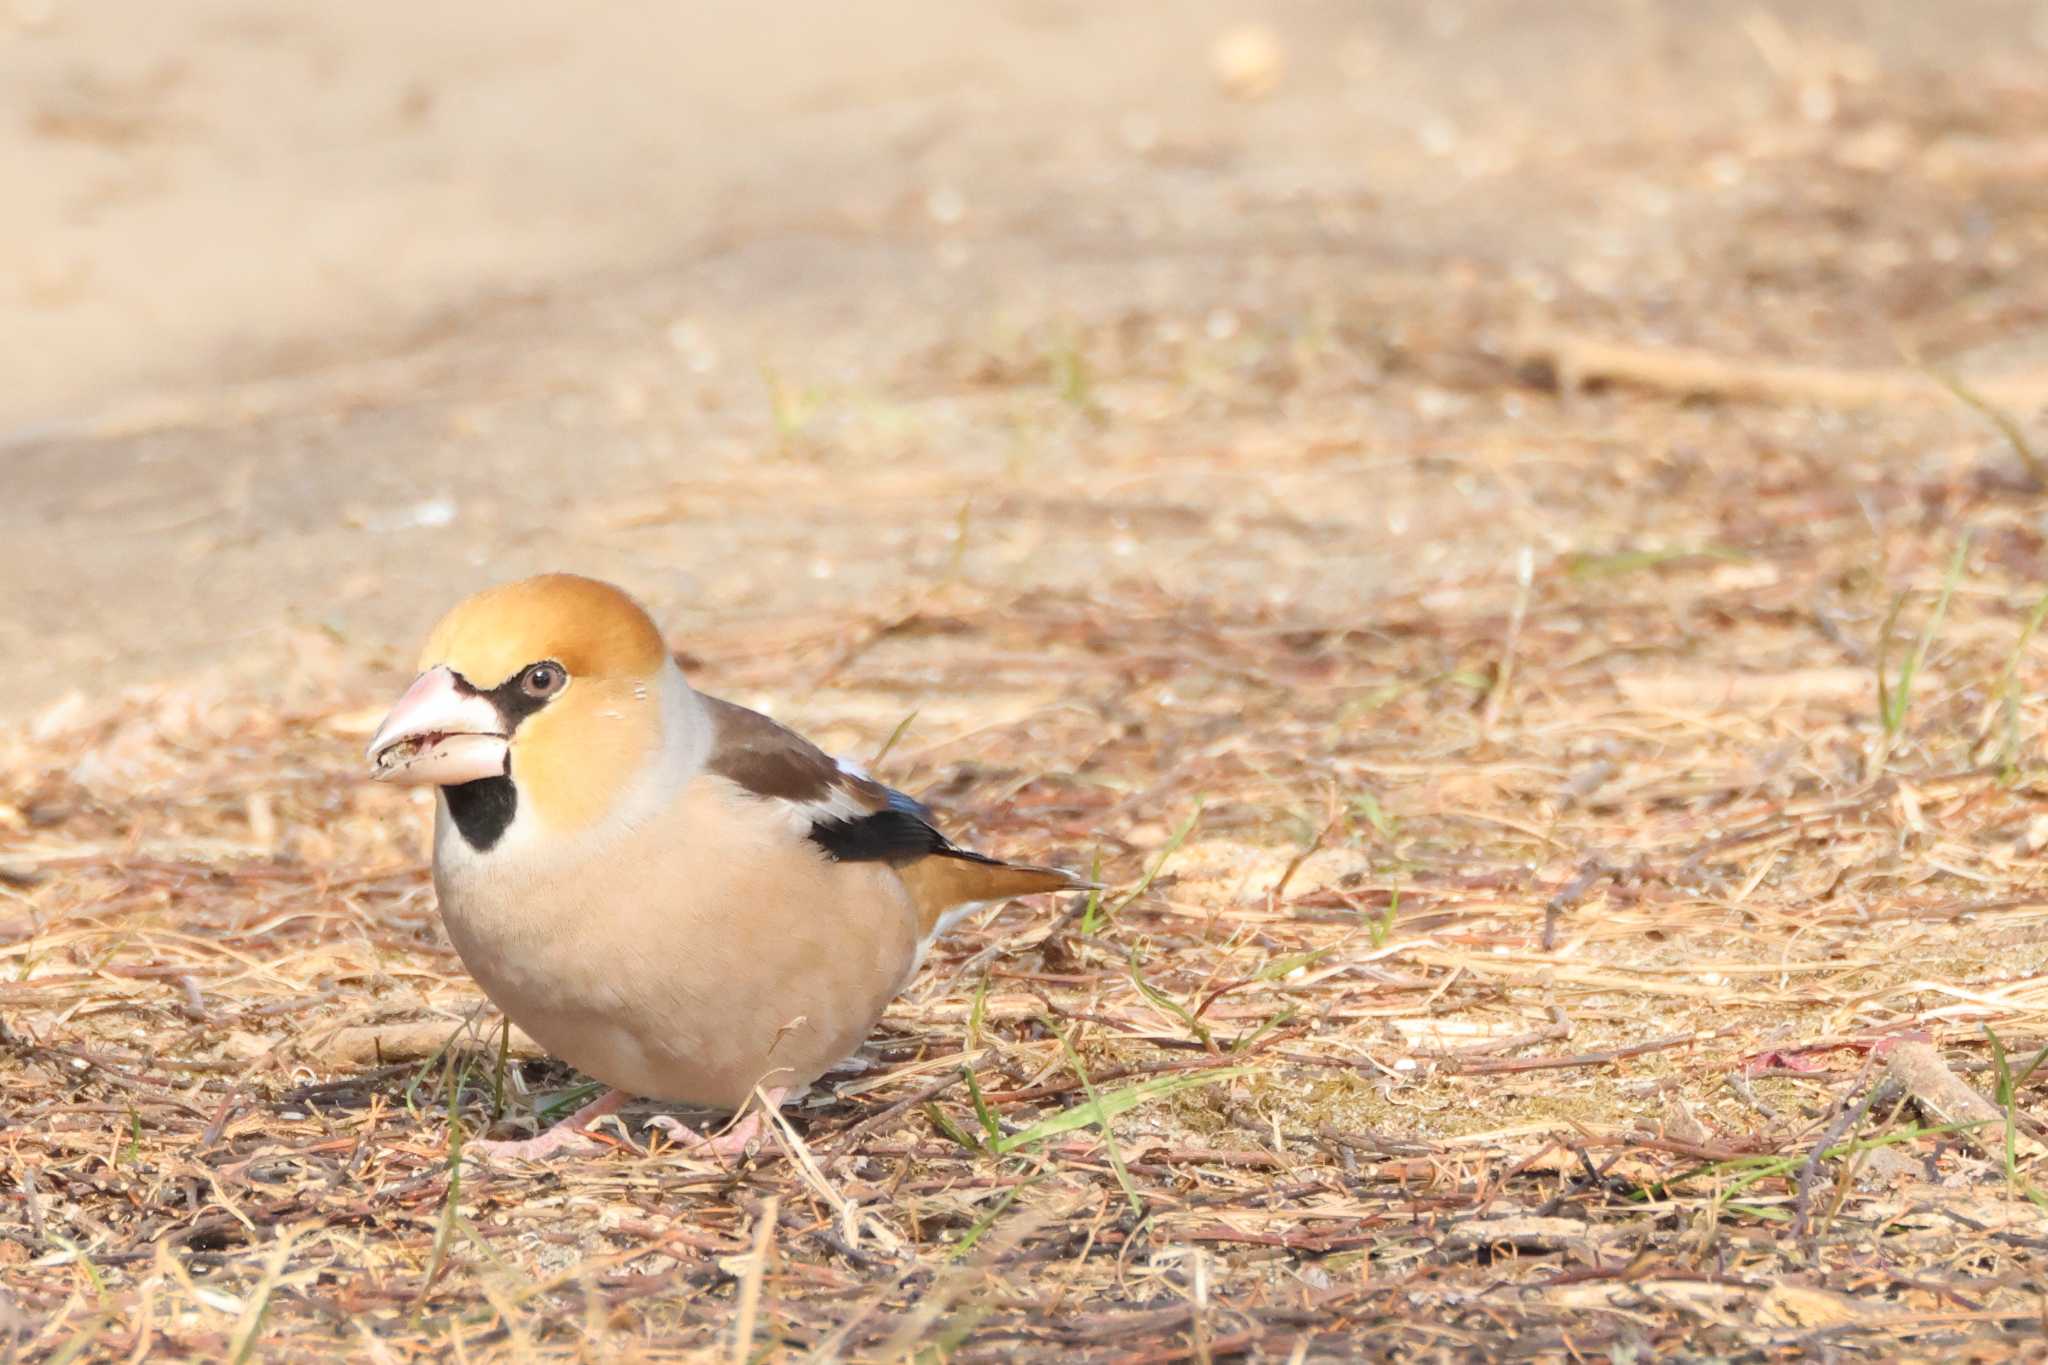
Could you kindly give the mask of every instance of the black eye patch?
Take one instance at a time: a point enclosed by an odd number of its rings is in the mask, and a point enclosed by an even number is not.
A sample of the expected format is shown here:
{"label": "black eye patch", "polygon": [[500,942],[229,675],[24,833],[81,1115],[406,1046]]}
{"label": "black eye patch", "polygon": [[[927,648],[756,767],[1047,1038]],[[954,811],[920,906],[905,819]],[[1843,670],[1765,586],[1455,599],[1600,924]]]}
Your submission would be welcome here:
{"label": "black eye patch", "polygon": [[[508,735],[528,716],[543,708],[560,690],[560,683],[541,695],[535,696],[524,686],[529,674],[543,665],[536,664],[520,670],[498,686],[488,690],[477,688],[459,674],[454,678],[457,689],[469,695],[482,696],[490,702],[498,713]],[[566,676],[557,664],[547,663],[546,667],[556,670],[557,675],[565,680]]]}

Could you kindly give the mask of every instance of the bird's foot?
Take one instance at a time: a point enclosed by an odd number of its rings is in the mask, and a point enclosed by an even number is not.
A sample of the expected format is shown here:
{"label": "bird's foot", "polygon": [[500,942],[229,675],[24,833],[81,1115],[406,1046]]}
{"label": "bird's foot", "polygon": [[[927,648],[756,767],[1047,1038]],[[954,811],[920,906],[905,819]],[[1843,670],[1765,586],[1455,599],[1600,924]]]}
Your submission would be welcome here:
{"label": "bird's foot", "polygon": [[562,1154],[587,1154],[603,1150],[605,1145],[581,1130],[570,1129],[565,1121],[536,1136],[525,1139],[476,1139],[463,1144],[463,1157],[481,1160],[521,1160],[538,1161]]}
{"label": "bird's foot", "polygon": [[[754,1107],[718,1134],[706,1136],[670,1115],[657,1115],[649,1120],[649,1126],[660,1129],[684,1151],[693,1155],[708,1155],[723,1159],[742,1155],[767,1127],[764,1109]],[[761,1092],[766,1105],[779,1106],[787,1091],[777,1089]]]}
{"label": "bird's foot", "polygon": [[538,1161],[563,1153],[584,1154],[603,1150],[605,1146],[586,1131],[591,1123],[616,1111],[630,1096],[624,1091],[613,1089],[538,1135],[527,1139],[476,1139],[463,1144],[464,1160],[508,1159]]}

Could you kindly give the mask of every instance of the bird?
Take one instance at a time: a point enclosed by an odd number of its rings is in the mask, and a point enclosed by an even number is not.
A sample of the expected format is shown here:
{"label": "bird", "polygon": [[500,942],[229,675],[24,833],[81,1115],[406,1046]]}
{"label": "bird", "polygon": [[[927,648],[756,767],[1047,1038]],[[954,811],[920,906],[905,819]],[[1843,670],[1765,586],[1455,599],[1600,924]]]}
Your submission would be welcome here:
{"label": "bird", "polygon": [[589,577],[555,572],[487,588],[455,605],[430,632],[413,680],[368,743],[371,778],[436,790],[432,878],[448,938],[485,996],[547,1051],[610,1089],[535,1138],[470,1141],[472,1157],[537,1159],[599,1148],[589,1126],[634,1097],[744,1113],[713,1137],[663,1115],[654,1122],[690,1146],[722,1158],[741,1153],[759,1135],[764,1117],[856,1050],[942,933],[973,908],[1014,897],[1092,887],[1072,871],[999,859],[958,846],[939,830],[933,811],[761,713],[694,689],[649,613],[623,589]]}

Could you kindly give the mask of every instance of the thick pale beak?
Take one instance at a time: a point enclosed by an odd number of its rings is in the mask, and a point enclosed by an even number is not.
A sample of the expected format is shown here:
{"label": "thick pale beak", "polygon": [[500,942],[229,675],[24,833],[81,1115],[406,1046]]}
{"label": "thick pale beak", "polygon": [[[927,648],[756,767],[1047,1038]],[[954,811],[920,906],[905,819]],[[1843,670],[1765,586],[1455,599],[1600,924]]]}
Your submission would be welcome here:
{"label": "thick pale beak", "polygon": [[505,773],[509,740],[499,713],[487,698],[458,687],[456,675],[443,665],[421,674],[395,705],[368,746],[367,754],[373,779],[404,784],[457,785]]}

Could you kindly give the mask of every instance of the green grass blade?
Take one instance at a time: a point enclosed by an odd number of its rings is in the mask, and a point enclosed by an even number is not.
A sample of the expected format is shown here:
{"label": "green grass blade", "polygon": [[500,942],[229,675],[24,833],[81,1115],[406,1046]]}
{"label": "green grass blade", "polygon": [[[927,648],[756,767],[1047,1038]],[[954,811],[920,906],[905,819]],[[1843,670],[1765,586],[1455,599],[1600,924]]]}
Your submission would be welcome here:
{"label": "green grass blade", "polygon": [[1033,1175],[1021,1181],[1003,1194],[986,1213],[976,1220],[962,1237],[947,1253],[947,1260],[957,1260],[969,1252],[1003,1213],[1009,1208],[1022,1193],[1042,1179],[1042,1175]]}
{"label": "green grass blade", "polygon": [[[1965,530],[1950,558],[1934,608],[1911,653],[1903,663],[1896,683],[1887,691],[1884,685],[1882,658],[1880,654],[1880,701],[1887,737],[1895,737],[1903,727],[1910,707],[1913,684],[1925,664],[1933,642],[1941,627],[1955,589],[1960,581],[1970,541],[1970,534]],[[1886,635],[1898,612],[1900,603],[1895,603],[1887,620]]]}
{"label": "green grass blade", "polygon": [[907,732],[919,714],[921,708],[914,708],[897,723],[883,743],[871,758],[867,766],[871,769],[877,768]]}
{"label": "green grass blade", "polygon": [[1151,985],[1143,976],[1139,954],[1134,946],[1128,953],[1128,965],[1131,980],[1143,997],[1156,1008],[1179,1021],[1196,1041],[1213,1050],[1213,1041],[1209,1030],[1190,1010],[1158,988]]}
{"label": "green grass blade", "polygon": [[1385,911],[1379,918],[1367,921],[1366,927],[1371,944],[1376,949],[1383,947],[1391,936],[1399,913],[1402,894],[1400,886],[1396,885],[1389,890],[1389,901]]}
{"label": "green grass blade", "polygon": [[510,1020],[508,1016],[502,1021],[499,1045],[493,1073],[491,1122],[494,1126],[503,1116],[506,1079],[509,1062],[509,1042]]}
{"label": "green grass blade", "polygon": [[1922,367],[1924,371],[1959,401],[1991,422],[2005,438],[2036,484],[2048,484],[2048,469],[2039,453],[2033,449],[2018,421],[2003,408],[1991,402],[1966,384],[1959,376],[1950,371],[1932,367]]}
{"label": "green grass blade", "polygon": [[1158,857],[1137,886],[1130,893],[1119,899],[1116,909],[1120,909],[1134,902],[1146,893],[1170,859],[1182,846],[1201,818],[1203,802],[1198,799],[1195,809],[1170,838]]}
{"label": "green grass blade", "polygon": [[1292,1005],[1265,1020],[1249,1031],[1230,1042],[1226,1050],[1230,1054],[1241,1054],[1268,1034],[1292,1021],[1297,1012]]}
{"label": "green grass blade", "polygon": [[985,971],[978,982],[968,1017],[966,1035],[967,1051],[978,1051],[982,1045],[982,1031],[985,1020],[986,1002],[989,978]]}
{"label": "green grass blade", "polygon": [[1100,1095],[1092,1094],[1086,1102],[1041,1120],[1014,1134],[1006,1135],[996,1149],[1002,1153],[1008,1153],[1064,1133],[1104,1123],[1147,1102],[1184,1090],[1237,1078],[1250,1073],[1248,1067],[1223,1067],[1216,1070],[1155,1078]]}
{"label": "green grass blade", "polygon": [[962,1072],[975,1114],[990,1144],[998,1143],[1004,1136],[1001,1124],[986,1101],[971,1066],[963,1067]]}
{"label": "green grass blade", "polygon": [[1103,922],[1103,894],[1100,885],[1101,853],[1098,847],[1092,859],[1089,880],[1095,884],[1089,891],[1081,921],[1081,932],[1085,935],[1093,935]]}
{"label": "green grass blade", "polygon": [[[1123,1159],[1106,1113],[1099,1121],[1099,1130],[1114,1173],[1134,1216],[1142,1219],[1145,1215],[1145,1209]],[[1078,1053],[1067,1036],[1054,1030],[1070,1065],[1092,1103],[1101,1111],[1101,1099],[1092,1082]]]}
{"label": "green grass blade", "polygon": [[2022,660],[2048,613],[2048,591],[2044,591],[2030,610],[2020,635],[2005,664],[1999,686],[2002,736],[1998,763],[2001,781],[2009,784],[2015,780],[2023,741],[2020,732],[2018,671]]}
{"label": "green grass blade", "polygon": [[934,1103],[927,1103],[922,1107],[926,1117],[941,1134],[967,1151],[981,1153],[987,1150],[982,1143],[962,1129],[941,1109]]}
{"label": "green grass blade", "polygon": [[1577,554],[1567,558],[1567,572],[1574,579],[1584,580],[1620,575],[1682,562],[1700,560],[1711,562],[1742,562],[1750,557],[1742,551],[1731,547],[1708,545],[1690,548],[1626,551],[1605,555]]}

